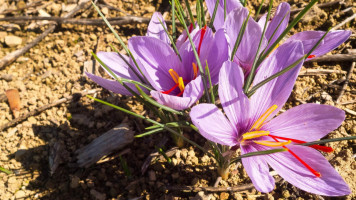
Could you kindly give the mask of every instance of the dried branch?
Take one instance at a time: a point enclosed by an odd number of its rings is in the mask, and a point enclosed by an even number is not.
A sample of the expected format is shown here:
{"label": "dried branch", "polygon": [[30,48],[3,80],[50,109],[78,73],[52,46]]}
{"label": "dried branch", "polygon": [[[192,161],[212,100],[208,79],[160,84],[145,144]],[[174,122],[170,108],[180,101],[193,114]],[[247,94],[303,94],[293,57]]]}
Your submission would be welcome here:
{"label": "dried branch", "polygon": [[336,30],[340,28],[347,23],[352,20],[356,18],[356,13],[351,16],[347,18],[339,24],[333,27],[331,30]]}
{"label": "dried branch", "polygon": [[346,79],[343,85],[338,97],[337,98],[336,102],[338,105],[340,101],[342,96],[343,96],[344,93],[351,77],[351,76],[353,73],[356,63],[356,62],[353,62],[348,73],[346,77]]}
{"label": "dried branch", "polygon": [[[149,155],[144,162],[141,168],[141,173],[142,175],[146,172],[148,168],[151,163],[152,160],[160,155],[157,151],[158,150],[155,150],[150,154]],[[168,139],[169,138],[166,137],[162,138],[157,146],[158,148],[162,148],[168,141]]]}
{"label": "dried branch", "polygon": [[299,76],[316,75],[324,75],[333,73],[340,74],[345,74],[348,72],[341,70],[336,70],[320,69],[308,69],[300,71]]}
{"label": "dried branch", "polygon": [[24,10],[28,8],[34,7],[39,5],[44,1],[40,0],[38,1],[33,2],[26,6],[21,8],[15,9],[9,9],[4,11],[0,13],[0,15],[8,14],[14,12],[16,12]]}
{"label": "dried branch", "polygon": [[[166,186],[166,189],[172,191],[194,192],[204,191],[207,192],[239,192],[248,190],[254,188],[254,186],[251,182],[250,184],[240,185],[242,186],[224,187],[203,187],[185,186]],[[277,183],[278,182],[282,180],[282,178],[276,178],[275,182]]]}
{"label": "dried branch", "polygon": [[305,61],[308,62],[356,62],[356,54],[335,54],[333,55],[325,55],[311,60]]}
{"label": "dried branch", "polygon": [[23,115],[5,124],[0,126],[0,131],[2,131],[18,123],[23,121],[31,116],[37,115],[38,114],[46,110],[59,105],[63,103],[67,102],[79,96],[79,97],[84,96],[88,94],[92,94],[96,93],[99,89],[93,89],[95,90],[86,91],[78,93],[76,93],[70,96],[66,97],[63,98],[46,105],[45,105]]}
{"label": "dried branch", "polygon": [[[52,25],[51,23],[48,29],[47,29],[39,36],[34,40],[26,45],[21,49],[19,49],[8,54],[0,60],[0,69],[10,64],[16,60],[19,57],[25,53],[34,46],[36,45],[44,38],[50,33],[53,32],[57,25],[56,23],[52,23]],[[69,18],[74,16],[77,12],[85,7],[85,6],[89,1],[90,0],[86,0],[77,6],[71,11],[64,16],[64,18]]]}
{"label": "dried branch", "polygon": [[[50,17],[28,16],[22,16],[20,17],[10,17],[0,18],[0,21],[6,21],[15,22],[20,24],[27,23],[27,21],[40,21],[44,20],[49,21],[53,21],[59,24],[73,24],[80,25],[101,26],[106,26],[106,23],[101,19],[84,19],[70,18],[54,17]],[[137,24],[144,23],[148,24],[149,23],[151,19],[150,18],[133,16],[125,16],[123,17],[107,18],[111,25],[116,25]],[[164,22],[168,23],[167,24],[173,23],[169,20],[168,20]],[[176,22],[176,24],[181,24],[178,22]]]}
{"label": "dried branch", "polygon": [[[338,1],[334,1],[325,3],[317,4],[316,6],[320,8],[325,8],[333,6],[337,4],[341,3],[341,0],[336,0]],[[290,14],[293,15],[299,12],[305,8],[299,8],[297,9],[291,10]]]}

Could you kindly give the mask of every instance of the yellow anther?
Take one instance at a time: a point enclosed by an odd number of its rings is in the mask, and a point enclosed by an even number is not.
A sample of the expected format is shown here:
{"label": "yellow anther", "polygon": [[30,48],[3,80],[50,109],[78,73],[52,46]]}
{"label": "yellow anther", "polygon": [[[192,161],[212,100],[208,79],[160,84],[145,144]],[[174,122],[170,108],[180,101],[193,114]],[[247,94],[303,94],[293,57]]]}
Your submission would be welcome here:
{"label": "yellow anther", "polygon": [[242,135],[243,136],[243,140],[251,139],[256,138],[263,136],[268,136],[270,132],[268,131],[254,131],[252,132],[248,132]]}
{"label": "yellow anther", "polygon": [[278,106],[276,105],[271,106],[268,110],[267,108],[267,111],[260,116],[255,122],[251,128],[250,131],[254,129],[258,131],[262,126],[264,121],[272,114],[274,110],[276,110]]}
{"label": "yellow anther", "polygon": [[170,69],[169,72],[172,78],[177,85],[178,83],[179,76],[177,72],[176,72],[172,69]]}
{"label": "yellow anther", "polygon": [[281,142],[265,141],[252,141],[255,142],[257,144],[258,144],[271,147],[279,147],[287,145],[291,143],[291,140],[285,142]]}
{"label": "yellow anther", "polygon": [[180,91],[184,91],[185,86],[184,85],[183,79],[184,78],[180,77],[178,79],[178,86],[180,90]]}
{"label": "yellow anther", "polygon": [[198,73],[198,68],[195,63],[192,63],[193,68],[194,78],[196,78]]}

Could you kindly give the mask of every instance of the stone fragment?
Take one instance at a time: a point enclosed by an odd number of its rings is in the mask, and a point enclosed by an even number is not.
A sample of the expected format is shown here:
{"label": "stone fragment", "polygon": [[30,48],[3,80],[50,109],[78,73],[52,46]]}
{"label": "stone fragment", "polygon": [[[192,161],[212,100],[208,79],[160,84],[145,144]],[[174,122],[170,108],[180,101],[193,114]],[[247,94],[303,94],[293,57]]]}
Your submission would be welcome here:
{"label": "stone fragment", "polygon": [[78,187],[79,186],[79,182],[80,180],[77,176],[73,176],[71,179],[70,185],[71,189],[72,187],[73,189]]}
{"label": "stone fragment", "polygon": [[94,199],[99,200],[105,200],[106,198],[106,194],[101,193],[93,189],[92,190],[91,188],[90,193],[94,198]]}
{"label": "stone fragment", "polygon": [[10,47],[15,47],[21,44],[22,42],[22,38],[15,36],[13,36],[9,35],[11,36],[5,36],[5,44]]}

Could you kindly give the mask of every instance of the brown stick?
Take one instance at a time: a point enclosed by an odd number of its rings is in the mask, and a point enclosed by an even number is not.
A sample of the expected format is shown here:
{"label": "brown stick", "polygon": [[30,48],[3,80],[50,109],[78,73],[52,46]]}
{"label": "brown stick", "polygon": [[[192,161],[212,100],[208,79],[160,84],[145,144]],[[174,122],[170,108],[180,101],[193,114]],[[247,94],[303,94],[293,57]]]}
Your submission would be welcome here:
{"label": "brown stick", "polygon": [[[166,189],[172,191],[194,192],[204,191],[207,192],[239,192],[248,190],[254,188],[254,186],[251,182],[250,184],[246,184],[241,186],[227,187],[203,187],[185,186],[166,186]],[[275,182],[277,183],[278,182],[282,180],[282,178],[276,178]]]}
{"label": "brown stick", "polygon": [[5,124],[0,126],[0,131],[2,131],[18,123],[23,121],[29,117],[32,116],[36,115],[50,108],[57,106],[61,104],[69,101],[73,99],[74,97],[79,96],[84,96],[84,95],[96,93],[99,89],[95,89],[93,90],[87,91],[74,94],[70,96],[66,97],[63,98],[53,102],[53,103],[48,104],[38,108],[19,117]]}
{"label": "brown stick", "polygon": [[339,24],[333,27],[331,30],[336,30],[340,28],[348,22],[356,18],[356,13],[351,16],[347,18]]}
{"label": "brown stick", "polygon": [[336,70],[320,69],[308,69],[300,71],[299,76],[316,75],[322,75],[334,73],[339,74],[345,74],[348,72],[341,70]]}
{"label": "brown stick", "polygon": [[[342,1],[340,0],[336,0],[338,1],[334,1],[320,4],[314,5],[320,8],[326,8],[332,6],[336,4],[338,4]],[[294,9],[289,12],[291,13],[289,14],[294,15],[303,10],[305,8],[296,8],[298,9]],[[263,14],[261,14],[257,17],[259,18],[263,16]]]}
{"label": "brown stick", "polygon": [[336,101],[336,102],[338,105],[340,101],[342,96],[343,96],[344,93],[351,77],[351,76],[353,73],[356,63],[356,62],[353,62],[348,73],[346,77],[346,79],[343,85],[338,97]]}
{"label": "brown stick", "polygon": [[[51,24],[49,28],[47,29],[39,36],[34,40],[26,45],[21,49],[19,49],[8,54],[0,60],[0,69],[10,64],[16,60],[19,57],[25,53],[34,46],[36,45],[44,38],[50,33],[53,32],[57,25],[58,24]],[[89,1],[90,0],[86,0],[77,6],[71,11],[64,16],[64,18],[69,18],[73,16],[86,5]]]}
{"label": "brown stick", "polygon": [[[147,170],[147,169],[149,166],[151,162],[154,158],[159,156],[159,152],[158,154],[157,150],[154,150],[146,159],[143,164],[141,168],[141,174],[143,175]],[[160,148],[164,146],[168,141],[168,139],[169,138],[166,137],[162,138],[157,146]]]}
{"label": "brown stick", "polygon": [[[101,19],[84,19],[70,18],[54,17],[50,17],[28,16],[22,16],[20,17],[10,17],[0,18],[0,21],[8,21],[20,23],[27,23],[23,21],[40,21],[45,20],[50,21],[54,21],[60,24],[71,24],[84,25],[99,26],[103,26],[107,24]],[[107,18],[111,25],[117,25],[134,24],[145,23],[149,23],[151,19],[150,18],[133,16],[127,16],[123,17]],[[173,23],[169,20],[166,21],[167,25]],[[176,22],[176,24],[181,24],[178,22]]]}
{"label": "brown stick", "polygon": [[1,15],[10,13],[18,11],[24,10],[28,8],[34,7],[38,5],[42,2],[42,0],[38,0],[40,1],[33,2],[26,6],[22,8],[16,9],[14,9],[6,10],[1,13],[0,14]]}
{"label": "brown stick", "polygon": [[356,62],[356,54],[335,54],[333,55],[325,55],[311,60],[305,61],[308,62]]}

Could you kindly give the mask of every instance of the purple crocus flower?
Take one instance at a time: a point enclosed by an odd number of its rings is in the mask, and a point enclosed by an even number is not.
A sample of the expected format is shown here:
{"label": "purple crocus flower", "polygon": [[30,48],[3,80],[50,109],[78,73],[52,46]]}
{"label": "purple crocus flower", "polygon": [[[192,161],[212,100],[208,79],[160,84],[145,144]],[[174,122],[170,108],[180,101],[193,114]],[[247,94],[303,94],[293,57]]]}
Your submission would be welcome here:
{"label": "purple crocus flower", "polygon": [[[165,24],[161,14],[155,13],[151,20],[148,29],[147,36],[143,36],[133,37],[129,39],[128,46],[149,83],[154,89],[150,93],[155,100],[162,104],[178,110],[182,110],[192,106],[195,102],[201,98],[204,90],[200,74],[191,44],[186,37],[186,33],[179,37],[179,52],[181,60],[172,48],[165,32],[158,18]],[[219,71],[223,62],[228,59],[228,45],[223,28],[219,30],[214,34],[210,28],[205,27],[201,29],[197,28],[193,30],[190,28],[192,39],[197,49],[198,54],[203,67],[208,63],[209,68],[213,84],[217,84]],[[135,67],[132,60],[125,56],[124,58],[127,62],[123,61],[118,54],[114,53],[99,52],[98,57],[119,77],[140,81],[143,78],[137,76],[128,64],[130,64]],[[87,73],[88,77],[106,89],[122,94],[131,95],[123,86],[113,80],[109,80]],[[136,90],[134,85],[128,84],[135,92]]]}
{"label": "purple crocus flower", "polygon": [[[237,51],[234,59],[244,70],[246,75],[249,72],[252,66],[253,62],[262,33],[264,27],[267,13],[261,17],[258,23],[251,18],[250,18],[240,45]],[[248,17],[248,10],[239,3],[239,0],[226,0],[227,7],[227,15],[224,21],[224,5],[223,1],[220,1],[214,23],[215,28],[225,27],[229,40],[230,51],[233,47],[243,22]],[[284,1],[278,6],[274,15],[267,24],[267,28],[262,42],[261,49],[269,49],[270,47],[288,26],[290,15],[290,5]],[[330,31],[319,45],[311,54],[307,59],[308,60],[318,57],[333,50],[348,39],[351,34],[351,31],[339,30],[337,31]],[[297,40],[302,41],[304,48],[305,54],[309,52],[313,47],[326,32],[321,31],[306,31],[297,33],[289,38],[288,38],[286,42]],[[206,2],[210,16],[213,13],[216,0],[207,0]],[[257,29],[257,25],[261,27]],[[245,47],[252,47],[250,49]]]}
{"label": "purple crocus flower", "polygon": [[[339,126],[346,116],[342,110],[328,105],[306,104],[295,107],[274,118],[272,117],[280,110],[287,100],[292,90],[302,64],[301,62],[295,68],[265,84],[249,99],[243,92],[244,76],[242,69],[234,62],[226,61],[223,65],[219,77],[219,97],[227,118],[219,108],[212,104],[200,104],[192,108],[190,114],[192,121],[204,137],[214,142],[232,147],[239,145],[242,154],[279,148],[286,148],[286,152],[242,158],[242,162],[247,173],[258,191],[266,193],[274,189],[275,182],[269,171],[269,165],[282,177],[288,182],[305,191],[321,195],[334,196],[340,196],[350,194],[350,189],[342,178],[323,156],[316,149],[326,152],[331,152],[331,148],[319,145],[303,146],[295,144],[318,140]],[[293,41],[282,45],[271,54],[261,65],[261,70],[256,73],[254,84],[279,71],[299,59],[303,54],[303,44],[299,41]]]}

